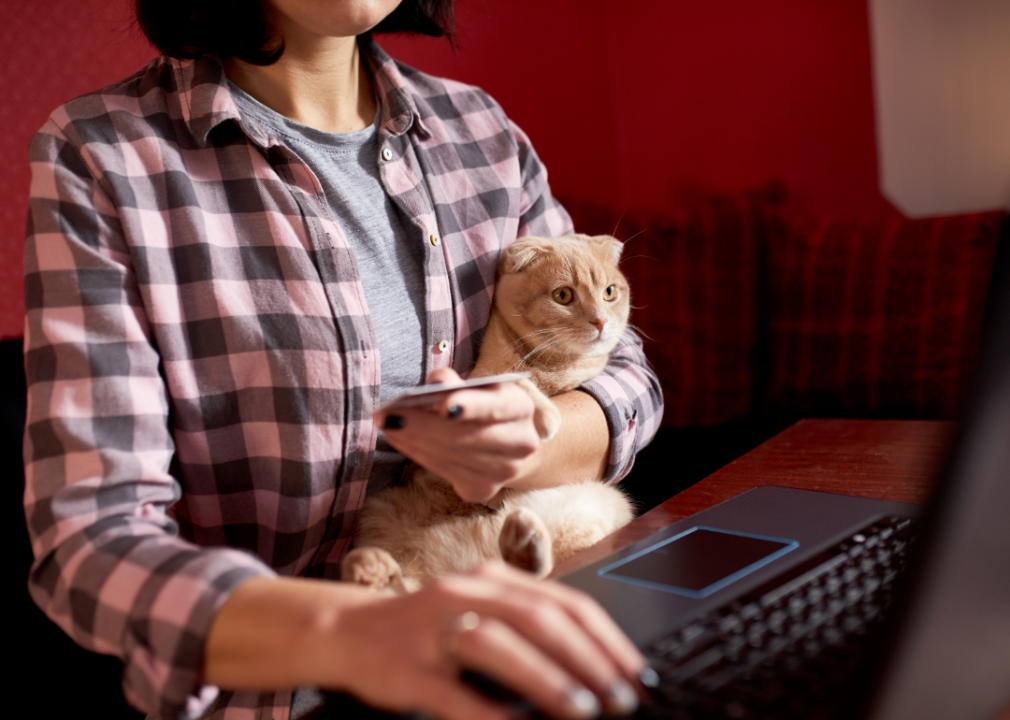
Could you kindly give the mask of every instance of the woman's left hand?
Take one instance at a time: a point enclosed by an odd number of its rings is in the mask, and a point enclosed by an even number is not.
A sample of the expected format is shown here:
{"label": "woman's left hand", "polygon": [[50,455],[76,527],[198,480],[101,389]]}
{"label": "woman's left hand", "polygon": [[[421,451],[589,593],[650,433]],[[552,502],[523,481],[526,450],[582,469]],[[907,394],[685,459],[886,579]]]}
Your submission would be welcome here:
{"label": "woman's left hand", "polygon": [[[520,476],[525,460],[539,448],[540,441],[533,422],[534,403],[528,394],[513,382],[457,391],[431,408],[406,408],[376,413],[376,421],[390,445],[415,462],[446,479],[462,499],[469,502],[482,502],[490,499],[501,489]],[[451,385],[463,382],[458,374],[449,368],[431,372],[426,382]]]}

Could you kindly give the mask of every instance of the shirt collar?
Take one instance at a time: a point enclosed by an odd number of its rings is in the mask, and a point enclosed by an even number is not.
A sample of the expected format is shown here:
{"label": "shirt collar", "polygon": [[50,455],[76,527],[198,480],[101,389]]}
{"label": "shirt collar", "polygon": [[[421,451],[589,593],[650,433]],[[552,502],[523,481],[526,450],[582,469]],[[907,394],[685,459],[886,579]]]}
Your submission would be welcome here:
{"label": "shirt collar", "polygon": [[[249,137],[262,146],[269,146],[275,142],[264,129],[241,114],[228,87],[222,62],[215,56],[207,55],[192,60],[166,59],[173,66],[182,117],[197,143],[206,148],[211,131],[225,121],[232,120],[240,124]],[[430,136],[430,132],[422,120],[411,92],[411,84],[403,75],[395,62],[369,36],[364,36],[358,40],[371,73],[381,116],[381,127],[394,136],[402,135],[415,125],[423,135]]]}
{"label": "shirt collar", "polygon": [[381,126],[394,136],[403,134],[414,125],[426,136],[432,135],[418,112],[412,89],[412,84],[405,78],[396,62],[389,57],[370,36],[363,36],[359,41],[365,58],[372,72],[373,83],[382,114]]}

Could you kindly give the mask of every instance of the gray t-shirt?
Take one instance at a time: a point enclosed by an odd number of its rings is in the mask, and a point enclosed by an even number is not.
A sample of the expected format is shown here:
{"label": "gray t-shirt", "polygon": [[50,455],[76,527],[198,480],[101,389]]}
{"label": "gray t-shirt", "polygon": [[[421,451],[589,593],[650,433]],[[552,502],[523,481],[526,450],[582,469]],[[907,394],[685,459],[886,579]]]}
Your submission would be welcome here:
{"label": "gray t-shirt", "polygon": [[[229,81],[229,86],[240,110],[271,130],[313,170],[321,185],[334,218],[343,231],[354,253],[379,347],[381,371],[380,402],[385,402],[402,391],[423,381],[425,313],[424,308],[425,288],[423,246],[405,232],[404,219],[380,183],[378,148],[378,116],[372,126],[356,132],[328,133],[292,121],[260,103]],[[380,432],[368,490],[370,494],[400,477],[406,462],[405,457],[392,449]]]}

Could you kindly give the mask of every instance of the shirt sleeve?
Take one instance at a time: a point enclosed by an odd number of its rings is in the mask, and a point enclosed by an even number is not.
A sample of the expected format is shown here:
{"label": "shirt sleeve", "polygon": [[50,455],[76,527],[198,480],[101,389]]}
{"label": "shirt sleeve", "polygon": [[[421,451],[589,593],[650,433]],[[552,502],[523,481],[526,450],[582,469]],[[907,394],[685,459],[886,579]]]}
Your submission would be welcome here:
{"label": "shirt sleeve", "polygon": [[216,688],[201,684],[204,640],[217,610],[235,587],[249,577],[273,574],[269,567],[247,552],[225,548],[201,548],[180,538],[168,509],[181,496],[180,482],[169,472],[175,447],[169,427],[169,402],[141,296],[115,208],[87,159],[50,120],[30,145],[32,184],[25,253],[26,371],[29,385],[25,453],[26,477],[25,512],[35,557],[28,584],[34,601],[83,648],[118,656],[124,663],[123,687],[129,702],[161,718],[187,718],[201,715],[218,694]]}
{"label": "shirt sleeve", "polygon": [[548,182],[547,171],[534,150],[527,136],[517,125],[509,121],[510,129],[518,145],[518,155],[522,176],[522,184],[519,225],[516,237],[556,237],[574,232],[572,220],[562,205],[552,196]]}
{"label": "shirt sleeve", "polygon": [[[631,470],[636,453],[650,442],[659,428],[663,412],[663,396],[657,375],[649,366],[643,351],[641,339],[629,328],[613,352],[604,372],[580,387],[598,401],[604,411],[610,431],[610,454],[604,478],[606,482],[617,482]],[[518,144],[523,180],[522,207],[518,235],[552,237],[573,232],[573,223],[567,212],[552,196],[547,180],[547,173],[524,133],[513,122],[510,126]]]}
{"label": "shirt sleeve", "polygon": [[624,334],[620,343],[611,354],[608,364],[602,373],[584,384],[580,388],[594,397],[603,409],[610,429],[610,454],[603,481],[611,483],[621,480],[631,469],[637,452],[649,444],[659,428],[664,408],[662,392],[657,375],[649,366],[643,351],[641,339],[629,328]]}

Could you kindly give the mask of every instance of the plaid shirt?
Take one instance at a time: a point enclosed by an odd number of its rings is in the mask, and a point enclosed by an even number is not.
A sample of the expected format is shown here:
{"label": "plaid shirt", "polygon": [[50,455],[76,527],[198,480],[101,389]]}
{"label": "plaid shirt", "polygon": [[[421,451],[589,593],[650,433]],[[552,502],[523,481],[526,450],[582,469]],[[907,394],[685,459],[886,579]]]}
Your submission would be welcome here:
{"label": "plaid shirt", "polygon": [[[275,574],[335,578],[350,543],[372,463],[377,431],[372,419],[380,384],[379,353],[352,251],[332,216],[315,175],[282,142],[237,110],[217,59],[158,59],[134,76],[58,108],[31,144],[32,186],[26,250],[26,365],[30,390],[26,439],[26,515],[36,557],[29,582],[34,600],[80,645],[123,658],[126,697],[156,717],[195,717],[207,712],[226,718],[288,718],[290,693],[221,692],[201,683],[203,643],[216,611],[236,585],[251,576]],[[498,253],[518,236],[571,232],[571,220],[550,194],[546,173],[525,136],[487,95],[472,87],[427,76],[392,61],[376,45],[366,49],[381,110],[379,148],[382,183],[425,248],[426,373],[445,366],[468,372],[488,317]],[[608,479],[620,479],[658,427],[663,402],[636,338],[629,335],[603,375],[584,386],[602,405],[612,431]]]}

